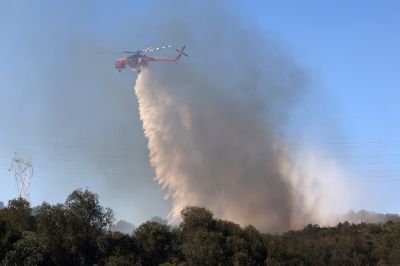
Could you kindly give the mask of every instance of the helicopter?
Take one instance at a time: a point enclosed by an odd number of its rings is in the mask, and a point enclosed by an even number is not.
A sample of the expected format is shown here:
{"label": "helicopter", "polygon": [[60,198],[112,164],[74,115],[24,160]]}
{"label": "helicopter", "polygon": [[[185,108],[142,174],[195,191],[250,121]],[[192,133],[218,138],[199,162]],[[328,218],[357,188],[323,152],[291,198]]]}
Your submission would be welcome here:
{"label": "helicopter", "polygon": [[173,62],[179,60],[183,54],[186,58],[188,55],[184,52],[185,46],[180,49],[176,49],[177,55],[174,57],[154,57],[149,55],[149,52],[157,51],[158,50],[173,47],[170,45],[156,48],[149,47],[143,50],[132,51],[128,51],[124,50],[119,53],[129,54],[127,57],[117,58],[114,65],[116,69],[120,72],[127,67],[129,67],[137,71],[138,75],[142,70],[142,69],[148,66],[148,62]]}

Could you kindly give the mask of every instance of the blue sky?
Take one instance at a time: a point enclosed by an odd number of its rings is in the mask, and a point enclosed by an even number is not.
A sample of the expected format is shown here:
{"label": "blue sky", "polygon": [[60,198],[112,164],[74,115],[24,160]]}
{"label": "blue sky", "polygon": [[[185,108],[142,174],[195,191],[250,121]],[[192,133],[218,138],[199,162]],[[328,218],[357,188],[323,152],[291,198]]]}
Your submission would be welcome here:
{"label": "blue sky", "polygon": [[[156,44],[161,36],[152,36],[146,25],[159,23],[157,14],[176,2],[118,1],[58,1],[1,1],[0,6],[0,152],[0,200],[5,202],[15,195],[14,178],[8,171],[12,155],[16,150],[22,156],[31,157],[35,168],[31,189],[31,201],[34,206],[45,200],[53,203],[62,202],[73,189],[86,186],[98,193],[103,204],[113,208],[119,216],[137,224],[155,215],[167,216],[170,202],[163,200],[163,191],[153,180],[154,173],[148,163],[146,145],[131,85],[135,77],[132,73],[117,73],[113,68],[114,55],[104,52],[109,50],[134,49]],[[283,40],[289,51],[308,74],[313,93],[309,94],[309,115],[303,117],[304,126],[300,127],[317,147],[332,152],[340,163],[353,174],[349,183],[361,191],[360,201],[353,204],[355,209],[364,208],[379,212],[400,212],[398,205],[400,180],[400,108],[398,104],[400,97],[400,16],[400,1],[300,1],[225,1],[226,5],[246,23],[250,22],[267,34],[274,35]],[[129,175],[131,180],[115,179],[114,175]],[[181,11],[176,16],[186,16]]]}

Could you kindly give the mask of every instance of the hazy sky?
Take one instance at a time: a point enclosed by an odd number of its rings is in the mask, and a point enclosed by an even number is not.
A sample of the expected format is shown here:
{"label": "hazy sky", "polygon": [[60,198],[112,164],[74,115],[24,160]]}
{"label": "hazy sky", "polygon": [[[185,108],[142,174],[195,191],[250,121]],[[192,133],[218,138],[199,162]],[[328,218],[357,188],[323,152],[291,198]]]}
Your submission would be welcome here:
{"label": "hazy sky", "polygon": [[[14,176],[8,171],[13,153],[17,152],[23,157],[31,157],[34,167],[34,174],[31,185],[31,201],[34,206],[44,201],[61,203],[73,189],[86,187],[98,193],[103,204],[114,209],[119,217],[137,224],[155,215],[166,216],[171,204],[163,199],[163,192],[153,179],[154,173],[148,162],[147,141],[144,136],[132,87],[137,74],[129,70],[119,73],[113,67],[113,59],[117,56],[106,51],[141,48],[166,44],[183,45],[169,38],[169,32],[158,33],[164,18],[163,11],[171,12],[170,6],[178,2],[160,1],[58,1],[0,1],[0,156],[0,200],[5,202],[15,195]],[[307,1],[296,1],[226,1],[226,6],[242,20],[281,40],[297,62],[307,73],[312,91],[304,102],[301,124],[293,134],[300,134],[317,147],[336,156],[338,163],[350,173],[348,183],[360,191],[359,200],[354,201],[354,209],[364,208],[378,212],[399,212],[400,160],[400,74],[400,16],[400,1]],[[218,59],[218,54],[213,53],[213,47],[209,47],[211,62]],[[187,50],[192,58],[197,53],[188,46]],[[172,16],[187,16],[185,12],[178,12]],[[253,50],[243,47],[243,52],[251,54]],[[192,13],[197,8],[186,5]],[[236,67],[245,68],[239,61]],[[202,27],[201,22],[193,27]],[[165,51],[170,56],[174,51]]]}

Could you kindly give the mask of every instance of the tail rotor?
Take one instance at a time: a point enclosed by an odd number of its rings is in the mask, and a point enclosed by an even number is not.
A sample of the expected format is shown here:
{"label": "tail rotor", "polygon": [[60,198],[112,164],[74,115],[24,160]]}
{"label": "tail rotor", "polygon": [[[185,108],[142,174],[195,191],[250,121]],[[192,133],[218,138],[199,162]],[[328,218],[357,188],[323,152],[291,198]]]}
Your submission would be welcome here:
{"label": "tail rotor", "polygon": [[185,45],[180,49],[182,50],[176,49],[176,51],[181,55],[183,55],[187,57],[189,56],[185,53],[184,54],[184,50],[186,46]]}

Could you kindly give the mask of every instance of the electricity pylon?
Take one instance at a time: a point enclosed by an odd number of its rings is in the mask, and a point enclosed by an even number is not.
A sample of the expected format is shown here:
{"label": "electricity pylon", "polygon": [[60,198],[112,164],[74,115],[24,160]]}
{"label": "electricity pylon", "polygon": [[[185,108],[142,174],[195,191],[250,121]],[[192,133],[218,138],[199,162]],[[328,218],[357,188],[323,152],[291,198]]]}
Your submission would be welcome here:
{"label": "electricity pylon", "polygon": [[27,160],[23,159],[20,156],[19,158],[16,152],[14,156],[12,159],[11,166],[9,170],[9,171],[13,171],[15,176],[16,182],[17,197],[19,198],[23,198],[29,201],[29,194],[30,182],[33,175],[33,166],[31,160]]}

